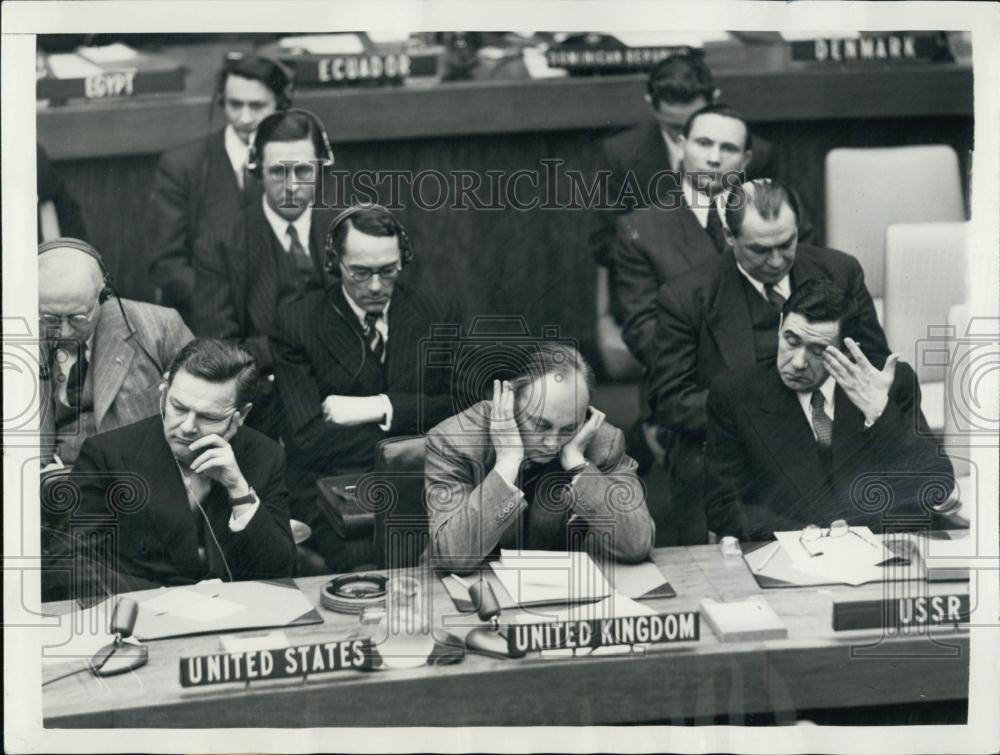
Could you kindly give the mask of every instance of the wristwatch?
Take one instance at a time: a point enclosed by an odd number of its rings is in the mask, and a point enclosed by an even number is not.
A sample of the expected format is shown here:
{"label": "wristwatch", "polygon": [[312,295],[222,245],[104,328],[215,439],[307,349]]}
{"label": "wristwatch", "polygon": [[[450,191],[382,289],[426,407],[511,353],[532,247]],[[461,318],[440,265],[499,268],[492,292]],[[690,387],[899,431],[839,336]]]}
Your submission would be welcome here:
{"label": "wristwatch", "polygon": [[230,505],[252,504],[258,502],[257,496],[253,488],[251,486],[247,495],[229,499]]}

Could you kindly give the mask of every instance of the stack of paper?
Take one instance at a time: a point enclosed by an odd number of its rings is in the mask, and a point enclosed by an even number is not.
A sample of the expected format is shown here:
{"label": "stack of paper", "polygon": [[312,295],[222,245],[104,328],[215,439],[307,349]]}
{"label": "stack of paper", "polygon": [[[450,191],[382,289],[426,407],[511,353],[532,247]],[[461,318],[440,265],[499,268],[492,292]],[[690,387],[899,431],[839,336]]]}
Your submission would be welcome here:
{"label": "stack of paper", "polygon": [[491,567],[504,589],[516,605],[537,605],[559,603],[592,602],[605,598],[612,594],[612,589],[600,570],[586,552],[530,551],[518,551],[502,549],[500,561],[491,563]]}
{"label": "stack of paper", "polygon": [[647,606],[615,592],[610,597],[595,603],[575,604],[563,609],[538,609],[519,612],[514,617],[515,622],[521,624],[529,624],[553,622],[584,621],[600,621],[625,616],[657,615],[657,611]]}
{"label": "stack of paper", "polygon": [[782,639],[787,637],[787,629],[782,620],[762,597],[756,596],[745,600],[727,603],[719,602],[712,599],[703,599],[700,603],[700,610],[706,621],[722,642],[734,642],[751,640]]}

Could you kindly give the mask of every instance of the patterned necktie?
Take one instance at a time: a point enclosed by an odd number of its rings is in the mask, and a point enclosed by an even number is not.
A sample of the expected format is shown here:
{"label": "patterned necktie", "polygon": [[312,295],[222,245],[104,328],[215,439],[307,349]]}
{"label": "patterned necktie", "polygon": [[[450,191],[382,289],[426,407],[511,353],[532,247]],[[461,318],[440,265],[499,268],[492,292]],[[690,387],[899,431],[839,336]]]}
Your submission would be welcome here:
{"label": "patterned necktie", "polygon": [[825,399],[821,391],[817,390],[811,393],[812,421],[818,445],[824,450],[830,449],[832,441],[832,421],[824,411]]}
{"label": "patterned necktie", "polygon": [[786,300],[775,288],[775,284],[766,283],[764,286],[765,297],[776,309],[781,310]]}
{"label": "patterned necktie", "polygon": [[287,233],[291,241],[289,250],[295,263],[297,268],[304,278],[308,280],[313,278],[315,271],[312,261],[308,253],[300,242],[297,230],[293,224],[289,223]]}
{"label": "patterned necktie", "polygon": [[730,247],[726,239],[720,214],[715,200],[713,199],[709,209],[706,227],[706,231],[713,244],[721,255]]}
{"label": "patterned necktie", "polygon": [[86,358],[86,349],[81,352],[79,359],[73,364],[68,372],[66,390],[67,406],[73,409],[78,409],[80,406],[80,400],[89,365]]}
{"label": "patterned necktie", "polygon": [[384,363],[384,341],[381,333],[375,325],[382,316],[382,312],[367,312],[365,316],[364,334],[369,344],[372,353],[380,363]]}

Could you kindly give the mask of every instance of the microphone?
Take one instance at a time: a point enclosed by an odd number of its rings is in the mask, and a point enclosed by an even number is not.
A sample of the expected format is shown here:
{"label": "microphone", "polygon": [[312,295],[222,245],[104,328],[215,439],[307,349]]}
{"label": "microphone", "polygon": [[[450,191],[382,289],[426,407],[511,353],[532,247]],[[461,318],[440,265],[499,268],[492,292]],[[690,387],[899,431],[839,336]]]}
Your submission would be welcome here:
{"label": "microphone", "polygon": [[138,604],[131,598],[124,597],[118,599],[112,616],[110,629],[115,635],[114,640],[97,651],[90,662],[91,671],[97,676],[110,676],[133,670],[146,664],[148,660],[148,647],[124,640],[132,635],[138,614]]}

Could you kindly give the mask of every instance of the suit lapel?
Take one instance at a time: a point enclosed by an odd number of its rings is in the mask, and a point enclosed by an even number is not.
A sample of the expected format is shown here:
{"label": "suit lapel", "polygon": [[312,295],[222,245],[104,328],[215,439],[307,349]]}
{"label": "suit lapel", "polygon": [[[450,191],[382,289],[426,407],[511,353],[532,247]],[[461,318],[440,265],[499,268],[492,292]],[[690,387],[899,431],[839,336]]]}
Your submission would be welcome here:
{"label": "suit lapel", "polygon": [[[831,448],[833,469],[837,470],[842,467],[850,464],[860,451],[860,447],[863,440],[864,415],[850,400],[842,389],[838,386],[835,390],[834,397],[834,418],[832,428],[832,443]],[[843,477],[839,473],[836,477]]]}
{"label": "suit lapel", "polygon": [[719,283],[711,306],[713,314],[709,323],[709,327],[718,344],[723,359],[730,370],[755,364],[756,356],[754,347],[752,317],[742,287],[735,261],[731,255],[727,254],[720,261]]}
{"label": "suit lapel", "polygon": [[186,565],[198,563],[198,546],[194,516],[180,471],[162,431],[162,424],[153,423],[152,428],[135,457],[135,468],[149,486],[150,500],[149,504],[152,524],[168,552],[170,561],[175,564]]}
{"label": "suit lapel", "polygon": [[811,504],[824,496],[826,475],[816,449],[816,442],[797,396],[782,383],[776,369],[768,369],[762,391],[760,406],[749,409],[749,416],[756,429],[762,444],[768,451],[786,478],[798,492],[801,501]]}
{"label": "suit lapel", "polygon": [[95,335],[93,351],[91,358],[94,404],[95,426],[99,427],[119,392],[131,368],[135,353],[129,342],[133,335],[127,328],[115,306],[109,302],[101,306],[101,318]]}
{"label": "suit lapel", "polygon": [[340,282],[336,282],[327,289],[328,300],[332,306],[324,308],[329,326],[319,329],[319,336],[332,357],[342,365],[349,374],[357,374],[356,380],[369,384],[373,381],[377,383],[381,382],[380,366],[375,360],[364,338],[361,325],[347,301]]}

